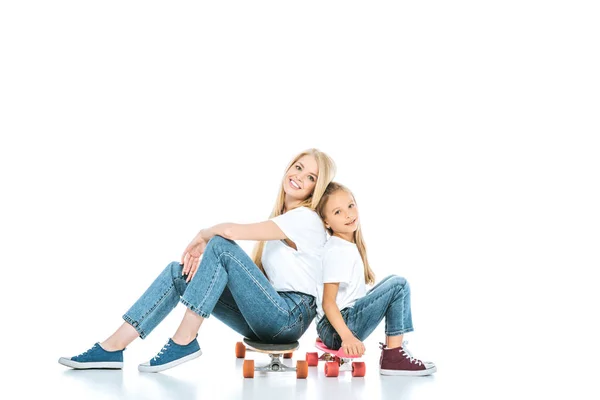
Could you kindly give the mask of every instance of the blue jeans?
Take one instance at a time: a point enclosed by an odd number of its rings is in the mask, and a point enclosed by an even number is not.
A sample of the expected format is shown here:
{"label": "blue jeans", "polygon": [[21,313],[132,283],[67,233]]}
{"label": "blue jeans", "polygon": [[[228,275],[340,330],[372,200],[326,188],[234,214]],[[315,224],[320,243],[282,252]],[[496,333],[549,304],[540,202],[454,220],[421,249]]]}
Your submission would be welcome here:
{"label": "blue jeans", "polygon": [[163,270],[147,290],[125,314],[122,318],[136,329],[143,340],[176,306],[180,302],[198,315],[208,318],[211,314],[242,335],[252,340],[274,343],[288,343],[298,340],[306,330],[316,314],[315,297],[299,292],[277,292],[249,256],[234,242],[215,235],[208,243],[195,276],[187,284],[182,274],[183,266],[178,262],[172,262]]}
{"label": "blue jeans", "polygon": [[[375,286],[363,297],[357,300],[353,306],[345,308],[340,312],[346,324],[354,336],[363,342],[371,334],[385,316],[385,336],[396,336],[413,331],[410,301],[410,288],[406,279],[392,274],[384,279]],[[325,316],[317,323],[317,331],[320,338],[329,349],[340,349],[342,340]]]}

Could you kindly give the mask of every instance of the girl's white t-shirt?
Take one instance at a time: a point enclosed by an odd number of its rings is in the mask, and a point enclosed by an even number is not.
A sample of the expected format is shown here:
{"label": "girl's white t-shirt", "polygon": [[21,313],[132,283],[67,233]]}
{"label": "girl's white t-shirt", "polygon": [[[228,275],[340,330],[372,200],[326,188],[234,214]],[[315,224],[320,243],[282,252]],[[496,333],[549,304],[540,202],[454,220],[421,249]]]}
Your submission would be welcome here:
{"label": "girl's white t-shirt", "polygon": [[278,240],[266,241],[261,260],[267,276],[274,288],[278,291],[295,291],[305,293],[316,297],[318,284],[321,274],[321,255],[327,239],[327,234],[322,221],[316,212],[306,207],[299,207],[271,219],[284,233],[288,239],[295,243],[297,250],[287,245],[284,240]]}
{"label": "girl's white t-shirt", "polygon": [[340,283],[336,299],[336,304],[340,310],[352,306],[356,300],[366,295],[366,287],[364,275],[364,265],[356,244],[350,242],[335,236],[331,236],[324,248],[322,259],[322,279],[318,287],[317,302],[317,323],[324,315],[324,311],[322,306],[323,296],[323,285],[326,283]]}

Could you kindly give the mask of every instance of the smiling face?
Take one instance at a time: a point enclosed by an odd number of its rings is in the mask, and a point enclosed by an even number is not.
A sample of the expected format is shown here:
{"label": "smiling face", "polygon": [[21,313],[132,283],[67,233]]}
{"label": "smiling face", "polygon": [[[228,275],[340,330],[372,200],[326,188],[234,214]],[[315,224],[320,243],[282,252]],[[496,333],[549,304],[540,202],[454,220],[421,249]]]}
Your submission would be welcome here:
{"label": "smiling face", "polygon": [[325,206],[323,219],[327,228],[332,230],[334,235],[353,242],[354,232],[357,230],[359,222],[359,214],[353,196],[344,190],[338,190],[330,195]]}
{"label": "smiling face", "polygon": [[310,155],[304,155],[294,163],[292,165],[285,174],[283,182],[283,189],[286,195],[286,204],[291,204],[300,202],[305,200],[312,195],[315,188],[319,171],[316,159]]}

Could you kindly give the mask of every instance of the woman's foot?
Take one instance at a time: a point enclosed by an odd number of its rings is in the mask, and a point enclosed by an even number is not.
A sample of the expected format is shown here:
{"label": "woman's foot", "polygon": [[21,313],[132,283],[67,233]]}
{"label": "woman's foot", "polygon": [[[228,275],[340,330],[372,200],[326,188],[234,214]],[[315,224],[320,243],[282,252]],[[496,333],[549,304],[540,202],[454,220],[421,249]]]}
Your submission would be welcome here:
{"label": "woman's foot", "polygon": [[123,365],[123,350],[109,351],[104,350],[98,342],[92,347],[79,355],[70,358],[62,357],[57,361],[61,364],[74,369],[122,369]]}
{"label": "woman's foot", "polygon": [[380,375],[422,376],[433,374],[437,369],[433,363],[429,362],[424,362],[413,357],[406,348],[406,342],[403,342],[402,346],[388,349],[386,345],[380,342],[380,347],[382,350],[380,361]]}
{"label": "woman's foot", "polygon": [[158,354],[149,361],[138,366],[138,370],[141,372],[158,372],[163,371],[199,357],[202,353],[196,337],[188,345],[180,345],[176,343],[170,338],[169,340]]}

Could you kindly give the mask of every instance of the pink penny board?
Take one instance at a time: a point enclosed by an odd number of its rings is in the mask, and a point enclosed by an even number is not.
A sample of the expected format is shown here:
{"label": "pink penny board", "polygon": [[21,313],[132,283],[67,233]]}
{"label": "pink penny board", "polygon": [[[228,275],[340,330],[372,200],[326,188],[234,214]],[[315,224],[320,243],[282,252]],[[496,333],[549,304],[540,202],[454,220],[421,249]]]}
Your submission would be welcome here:
{"label": "pink penny board", "polygon": [[[326,347],[323,342],[317,339],[315,346],[324,353],[320,358],[316,352],[306,352],[306,360],[309,366],[317,366],[319,361],[326,361],[324,368],[326,377],[337,377],[339,374],[339,368],[341,364],[348,364],[344,359],[359,358],[361,356],[353,355],[347,355],[341,348],[337,350],[333,350]],[[352,377],[364,377],[366,372],[366,367],[364,362],[352,362]]]}
{"label": "pink penny board", "polygon": [[354,355],[349,355],[344,352],[342,348],[335,350],[330,349],[324,345],[324,343],[320,341],[317,341],[315,345],[318,349],[324,352],[340,358],[359,358],[362,356]]}

